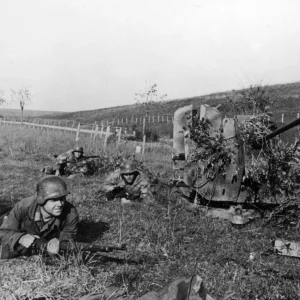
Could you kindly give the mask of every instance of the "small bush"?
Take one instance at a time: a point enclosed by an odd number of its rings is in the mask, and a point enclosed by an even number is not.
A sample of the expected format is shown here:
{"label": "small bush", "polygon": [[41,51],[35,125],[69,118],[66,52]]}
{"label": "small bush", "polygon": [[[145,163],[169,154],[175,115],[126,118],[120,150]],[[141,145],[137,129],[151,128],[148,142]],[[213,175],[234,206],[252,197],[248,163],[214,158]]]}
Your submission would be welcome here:
{"label": "small bush", "polygon": [[[146,140],[148,142],[158,142],[159,140],[159,133],[155,130],[151,129],[147,129],[145,130]],[[143,136],[142,131],[136,131],[136,141],[141,141],[143,140]]]}

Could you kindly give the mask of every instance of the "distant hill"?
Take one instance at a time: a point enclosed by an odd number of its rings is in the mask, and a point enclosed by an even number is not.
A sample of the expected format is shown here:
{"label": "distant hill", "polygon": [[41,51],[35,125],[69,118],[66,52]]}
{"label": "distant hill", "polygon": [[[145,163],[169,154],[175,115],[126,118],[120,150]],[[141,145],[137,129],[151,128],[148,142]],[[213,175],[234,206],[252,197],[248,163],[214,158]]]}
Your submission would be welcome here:
{"label": "distant hill", "polygon": [[[63,120],[71,120],[83,123],[99,123],[102,121],[125,118],[131,119],[131,115],[138,118],[143,116],[142,110],[136,104],[108,108],[67,113],[57,112],[30,111],[28,110],[23,113],[30,116],[28,117],[37,117],[46,119]],[[273,106],[271,108],[274,114],[273,120],[277,122],[279,127],[282,126],[281,121],[281,116],[284,112],[284,124],[296,119],[298,111],[300,114],[300,82],[294,82],[296,83],[281,84],[268,86],[273,92],[275,99]],[[244,90],[237,90],[235,91],[230,91],[210,94],[208,95],[191,97],[182,99],[176,99],[163,102],[163,106],[158,111],[153,114],[158,115],[173,115],[176,110],[181,107],[186,105],[193,104],[195,108],[199,108],[201,104],[207,104],[211,106],[219,106],[219,110],[223,113],[228,116],[232,115],[231,108],[228,102],[228,97],[234,97],[239,95]],[[160,136],[172,136],[172,123],[164,124],[158,123],[156,124],[151,124],[151,130],[158,131]],[[9,110],[5,109],[0,109],[0,115],[6,112],[9,113]],[[20,117],[20,111],[16,110],[11,110],[13,114],[14,111]],[[295,137],[295,129],[290,133]],[[136,128],[140,128],[140,123]],[[130,123],[129,127],[134,126]]]}
{"label": "distant hill", "polygon": [[[45,118],[61,119],[70,120],[74,120],[85,123],[89,123],[98,122],[109,119],[110,120],[120,118],[132,117],[130,116],[138,117],[142,117],[142,112],[137,105],[133,104],[134,105],[127,105],[101,109],[68,113],[63,113],[45,116]],[[286,121],[294,119],[300,111],[300,82],[284,84],[269,86],[273,90],[275,97],[275,101],[272,110],[276,119],[281,118],[281,113],[284,113]],[[207,104],[211,106],[216,106],[220,104],[219,110],[226,114],[230,114],[230,107],[227,98],[230,95],[239,94],[241,90],[231,91],[218,93],[214,93],[209,95],[192,97],[188,98],[165,101],[163,106],[154,114],[172,114],[179,108],[186,105],[192,104],[197,108],[202,104]]]}
{"label": "distant hill", "polygon": [[[35,117],[46,116],[51,115],[52,118],[55,117],[60,114],[65,114],[65,112],[49,111],[30,110],[28,110],[24,109],[24,117]],[[16,118],[20,118],[21,116],[21,111],[20,109],[16,109],[0,108],[0,116],[5,117]]]}

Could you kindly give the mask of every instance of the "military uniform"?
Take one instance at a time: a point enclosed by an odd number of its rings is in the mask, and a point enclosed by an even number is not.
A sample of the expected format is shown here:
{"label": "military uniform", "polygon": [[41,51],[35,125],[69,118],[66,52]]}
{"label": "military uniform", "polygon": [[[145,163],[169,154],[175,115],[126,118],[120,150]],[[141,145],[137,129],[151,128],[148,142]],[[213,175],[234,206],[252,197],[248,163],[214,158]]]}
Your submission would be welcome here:
{"label": "military uniform", "polygon": [[[77,233],[79,220],[79,216],[74,206],[65,200],[64,206],[60,215],[56,217],[52,217],[48,222],[44,223],[41,213],[41,206],[49,199],[45,198],[41,200],[37,195],[22,200],[16,204],[4,221],[0,228],[1,254],[1,258],[11,258],[22,255],[29,255],[33,253],[31,247],[27,248],[18,243],[21,237],[27,234],[37,236],[47,242],[55,238],[62,240],[69,240],[74,241]],[[52,189],[49,200],[57,195],[56,191]],[[45,179],[49,178],[56,180],[57,176],[49,176]]]}
{"label": "military uniform", "polygon": [[88,159],[81,155],[80,157],[76,157],[73,152],[79,152],[83,155],[83,148],[81,147],[76,147],[75,149],[71,149],[57,156],[56,160],[56,164],[52,166],[47,166],[41,170],[43,171],[43,172],[50,175],[61,175],[82,174],[87,175],[89,171],[89,166]]}
{"label": "military uniform", "polygon": [[[109,175],[102,186],[101,185],[100,191],[104,192],[106,196],[109,200],[118,197],[122,198],[126,198],[133,201],[143,201],[147,203],[155,201],[151,191],[150,186],[151,184],[149,178],[142,172],[136,169],[136,166],[131,166],[132,163],[125,162],[121,164],[120,169],[115,171]],[[131,183],[126,182],[123,175],[127,174],[134,174],[135,178],[133,182]],[[130,164],[128,169],[123,168],[123,166],[128,166],[125,164]]]}
{"label": "military uniform", "polygon": [[[101,189],[104,192],[108,194],[114,190],[120,190],[120,193],[117,193],[116,196],[126,197],[131,200],[135,200],[138,201],[143,200],[146,202],[153,202],[153,196],[150,190],[150,183],[147,177],[143,173],[139,173],[136,178],[133,184],[131,185],[126,184],[124,180],[121,175],[120,170],[117,170],[110,174],[103,185]],[[111,198],[113,196],[108,195],[108,198]]]}

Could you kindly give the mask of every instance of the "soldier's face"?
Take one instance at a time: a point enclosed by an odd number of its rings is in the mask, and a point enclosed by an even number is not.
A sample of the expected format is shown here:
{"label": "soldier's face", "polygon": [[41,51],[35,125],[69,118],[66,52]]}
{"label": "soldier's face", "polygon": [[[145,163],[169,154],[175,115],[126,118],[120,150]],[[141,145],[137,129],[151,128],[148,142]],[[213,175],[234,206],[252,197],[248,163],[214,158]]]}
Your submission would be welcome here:
{"label": "soldier's face", "polygon": [[55,199],[49,199],[42,208],[49,216],[56,217],[60,216],[64,207],[66,199],[66,198],[64,195],[63,197]]}
{"label": "soldier's face", "polygon": [[122,176],[126,183],[130,185],[131,184],[133,184],[136,178],[137,174],[135,171],[134,173],[124,174],[122,174]]}
{"label": "soldier's face", "polygon": [[74,152],[74,156],[77,158],[80,158],[82,156],[82,152]]}

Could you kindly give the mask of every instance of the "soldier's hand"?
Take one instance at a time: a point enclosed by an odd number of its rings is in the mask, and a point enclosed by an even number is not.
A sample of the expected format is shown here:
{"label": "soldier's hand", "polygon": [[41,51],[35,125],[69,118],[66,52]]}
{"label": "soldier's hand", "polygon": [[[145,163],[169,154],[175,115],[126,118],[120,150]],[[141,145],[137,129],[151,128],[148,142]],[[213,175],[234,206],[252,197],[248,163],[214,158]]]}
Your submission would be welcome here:
{"label": "soldier's hand", "polygon": [[133,202],[132,201],[125,198],[121,198],[121,205],[129,204]]}
{"label": "soldier's hand", "polygon": [[58,239],[56,238],[54,238],[50,240],[47,244],[47,251],[50,255],[54,255],[59,253],[59,245],[60,243]]}
{"label": "soldier's hand", "polygon": [[18,243],[23,246],[23,247],[28,248],[33,244],[36,239],[39,239],[39,236],[36,235],[26,234],[24,235],[19,239]]}

